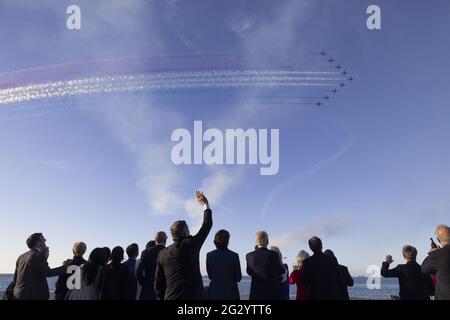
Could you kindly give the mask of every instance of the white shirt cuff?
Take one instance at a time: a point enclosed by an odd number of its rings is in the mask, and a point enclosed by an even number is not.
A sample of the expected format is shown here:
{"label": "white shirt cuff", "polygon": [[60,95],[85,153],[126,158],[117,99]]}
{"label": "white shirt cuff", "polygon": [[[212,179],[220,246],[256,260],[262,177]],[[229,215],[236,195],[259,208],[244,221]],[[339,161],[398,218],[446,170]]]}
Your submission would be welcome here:
{"label": "white shirt cuff", "polygon": [[204,204],[204,210],[210,209],[210,208],[209,204]]}

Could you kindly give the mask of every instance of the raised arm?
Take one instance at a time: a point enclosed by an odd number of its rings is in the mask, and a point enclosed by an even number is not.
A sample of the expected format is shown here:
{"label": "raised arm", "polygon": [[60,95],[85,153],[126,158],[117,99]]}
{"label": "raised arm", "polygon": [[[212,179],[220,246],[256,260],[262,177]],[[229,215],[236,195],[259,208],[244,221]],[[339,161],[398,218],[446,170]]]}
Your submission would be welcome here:
{"label": "raised arm", "polygon": [[33,257],[34,263],[35,268],[36,268],[38,273],[39,273],[45,277],[51,277],[60,275],[64,274],[64,273],[66,269],[70,264],[70,260],[66,260],[63,264],[63,266],[51,269],[49,266],[47,261],[45,255],[41,253],[42,254],[38,254]]}
{"label": "raised arm", "polygon": [[432,252],[431,251],[427,257],[426,257],[421,266],[422,273],[426,275],[431,275],[436,273],[437,271],[437,264],[435,258],[436,255]]}
{"label": "raised arm", "polygon": [[381,273],[382,276],[388,278],[395,278],[399,277],[399,272],[398,267],[397,267],[393,269],[389,269],[390,264],[393,262],[392,257],[389,255],[387,255],[385,260],[382,264]]}
{"label": "raised arm", "polygon": [[201,247],[205,241],[211,229],[213,224],[212,219],[212,212],[209,206],[209,204],[208,200],[204,195],[202,192],[198,191],[195,192],[197,200],[204,208],[204,216],[202,225],[200,229],[196,235],[194,236],[196,239],[199,247]]}

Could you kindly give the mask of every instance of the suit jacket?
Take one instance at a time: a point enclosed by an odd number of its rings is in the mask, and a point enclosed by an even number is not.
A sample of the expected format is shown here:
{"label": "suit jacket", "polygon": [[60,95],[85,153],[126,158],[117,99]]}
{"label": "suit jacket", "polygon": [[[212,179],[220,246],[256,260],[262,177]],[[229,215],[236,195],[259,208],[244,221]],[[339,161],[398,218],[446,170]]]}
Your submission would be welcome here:
{"label": "suit jacket", "polygon": [[44,255],[37,249],[32,249],[18,257],[16,268],[14,275],[14,290],[13,292],[15,299],[22,300],[49,300],[49,289],[47,281],[47,277],[57,276],[63,273],[66,268],[62,267],[51,269],[50,268]]}
{"label": "suit jacket", "polygon": [[353,279],[350,274],[347,267],[343,265],[339,265],[339,269],[341,278],[341,298],[344,300],[349,300],[348,287],[352,287],[354,283]]}
{"label": "suit jacket", "polygon": [[409,261],[405,264],[398,264],[394,269],[389,269],[389,263],[383,262],[381,270],[381,276],[389,278],[399,278],[399,295],[401,300],[428,300],[431,293],[432,284],[430,276],[426,276],[422,273],[420,265],[414,261]]}
{"label": "suit jacket", "polygon": [[155,274],[157,265],[157,261],[160,251],[166,247],[163,245],[157,245],[153,247],[145,250],[145,253],[139,266],[137,272],[137,279],[139,283],[142,287],[141,293],[140,300],[156,300],[156,296],[154,288],[155,284]]}
{"label": "suit jacket", "polygon": [[131,258],[130,258],[121,264],[124,266],[128,269],[128,282],[126,296],[126,300],[136,300],[137,290],[136,266],[137,261],[138,260]]}
{"label": "suit jacket", "polygon": [[247,268],[247,272],[251,277],[250,300],[280,300],[281,296],[281,292],[280,285],[281,285],[280,278],[284,271],[283,267],[280,261],[278,253],[275,252],[266,248],[258,248],[246,255]]}
{"label": "suit jacket", "polygon": [[321,252],[319,253],[315,253],[304,261],[302,269],[302,282],[304,286],[310,286],[310,300],[341,300],[342,298],[341,292],[342,282],[339,266],[336,259]]}
{"label": "suit jacket", "polygon": [[242,278],[241,268],[238,254],[228,249],[224,250],[218,250],[218,249],[208,253],[206,259],[206,265],[208,276],[211,281],[209,287],[208,298],[214,300],[239,300],[240,298],[237,282],[240,282]]}
{"label": "suit jacket", "polygon": [[434,295],[436,300],[450,300],[450,245],[446,245],[440,249],[430,252],[427,258],[423,262],[421,268],[423,273],[427,275],[436,274],[436,280],[435,291]]}
{"label": "suit jacket", "polygon": [[[59,276],[57,281],[55,284],[55,300],[64,300],[68,292],[67,283],[67,279],[69,278],[70,274],[64,273]],[[74,265],[79,266],[83,265],[86,261],[83,257],[79,256],[74,256],[72,260],[71,265]]]}
{"label": "suit jacket", "polygon": [[189,236],[175,242],[170,246],[160,251],[157,261],[157,266],[155,276],[155,291],[157,299],[172,300],[204,299],[203,288],[203,283],[200,271],[199,260],[199,255],[201,248],[207,237],[212,227],[212,213],[210,209],[205,209],[203,223],[198,233],[194,236]]}
{"label": "suit jacket", "polygon": [[100,299],[103,300],[124,300],[127,298],[128,282],[129,278],[127,277],[129,272],[127,267],[121,264],[114,264],[112,263],[102,267],[99,271],[100,273],[99,283]]}

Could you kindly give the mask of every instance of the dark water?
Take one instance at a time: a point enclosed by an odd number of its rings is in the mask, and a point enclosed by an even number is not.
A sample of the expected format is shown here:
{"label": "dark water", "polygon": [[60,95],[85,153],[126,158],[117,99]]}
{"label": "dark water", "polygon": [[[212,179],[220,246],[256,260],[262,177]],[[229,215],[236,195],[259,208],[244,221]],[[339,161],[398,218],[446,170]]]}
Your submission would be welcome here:
{"label": "dark water", "polygon": [[[381,278],[381,284],[380,289],[368,289],[367,284],[367,277],[354,277],[354,286],[349,288],[349,294],[351,298],[356,299],[391,299],[391,295],[398,295],[398,279],[389,279]],[[250,277],[243,277],[242,281],[239,284],[240,295],[245,299],[249,295],[250,287]],[[0,292],[3,292],[11,281],[13,276],[12,274],[0,274]],[[49,288],[52,293],[54,290],[54,285],[57,278],[53,277],[54,278],[48,278]],[[295,299],[296,290],[296,286],[290,286],[291,299]],[[208,285],[209,281],[206,277],[203,284]]]}

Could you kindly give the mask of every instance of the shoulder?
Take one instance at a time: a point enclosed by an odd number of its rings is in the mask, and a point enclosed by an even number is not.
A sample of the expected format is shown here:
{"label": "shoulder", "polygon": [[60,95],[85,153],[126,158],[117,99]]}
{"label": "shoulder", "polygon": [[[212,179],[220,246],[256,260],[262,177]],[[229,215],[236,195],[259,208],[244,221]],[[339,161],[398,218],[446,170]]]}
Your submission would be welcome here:
{"label": "shoulder", "polygon": [[213,251],[209,251],[207,254],[207,258],[210,258],[215,256],[216,255],[216,251],[218,250],[211,250]]}
{"label": "shoulder", "polygon": [[272,258],[276,258],[278,261],[279,257],[279,254],[276,252],[272,250],[263,250],[267,253],[264,254],[266,254],[272,257]]}
{"label": "shoulder", "polygon": [[339,265],[339,268],[345,272],[348,272],[348,267],[344,265]]}
{"label": "shoulder", "polygon": [[239,254],[233,251],[229,250],[228,250],[231,256],[233,256],[235,258],[239,259]]}

